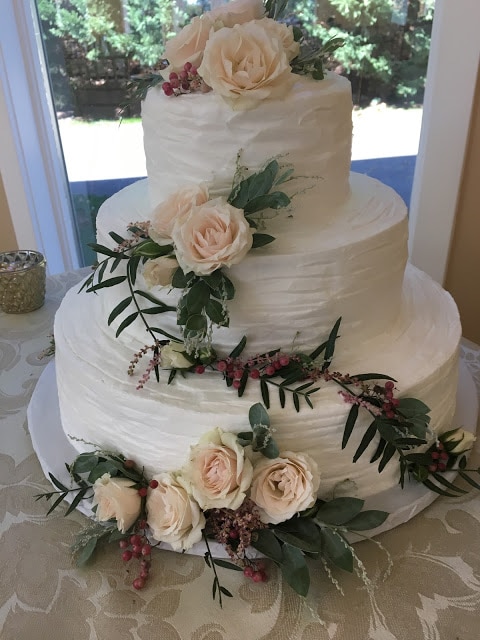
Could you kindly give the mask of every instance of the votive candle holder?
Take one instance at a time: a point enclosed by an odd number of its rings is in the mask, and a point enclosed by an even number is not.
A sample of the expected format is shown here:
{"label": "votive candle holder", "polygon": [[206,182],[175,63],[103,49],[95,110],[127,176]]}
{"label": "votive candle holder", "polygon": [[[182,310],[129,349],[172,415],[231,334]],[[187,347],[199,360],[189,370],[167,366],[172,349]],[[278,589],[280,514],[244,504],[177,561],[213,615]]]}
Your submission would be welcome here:
{"label": "votive candle holder", "polygon": [[13,314],[21,314],[30,312],[39,308],[44,304],[45,298],[46,272],[46,261],[42,253],[31,250],[17,250],[0,253],[0,309],[6,313]]}

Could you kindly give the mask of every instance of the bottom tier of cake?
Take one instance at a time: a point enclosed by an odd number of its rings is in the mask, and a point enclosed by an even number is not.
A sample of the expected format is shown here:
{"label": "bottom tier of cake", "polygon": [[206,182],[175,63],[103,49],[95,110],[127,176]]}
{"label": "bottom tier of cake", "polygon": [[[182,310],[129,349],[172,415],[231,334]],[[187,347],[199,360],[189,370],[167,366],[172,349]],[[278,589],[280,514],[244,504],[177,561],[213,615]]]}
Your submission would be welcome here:
{"label": "bottom tier of cake", "polygon": [[[262,401],[259,385],[252,379],[241,398],[233,388],[227,388],[220,372],[207,370],[203,375],[187,373],[184,378],[180,375],[168,386],[169,371],[161,371],[159,384],[153,377],[143,389],[137,390],[138,378],[127,376],[128,363],[140,345],[131,344],[131,350],[115,338],[113,330],[107,326],[103,316],[100,296],[78,292],[78,286],[67,294],[57,315],[55,326],[57,379],[61,418],[64,430],[79,451],[92,449],[91,443],[106,449],[120,452],[144,467],[147,475],[177,470],[188,461],[190,447],[198,442],[202,435],[215,428],[236,433],[249,429],[248,415],[250,406]],[[342,349],[342,336],[338,338],[331,369],[352,375],[373,372],[387,374],[395,378],[398,397],[416,397],[431,407],[431,430],[440,433],[451,428],[456,396],[460,326],[456,307],[450,296],[427,276],[413,267],[408,267],[405,276],[401,311],[387,332],[346,349]],[[368,461],[376,445],[375,441],[355,464],[351,460],[372,417],[360,415],[347,447],[341,450],[342,437],[350,406],[343,399],[336,384],[322,382],[320,390],[312,396],[313,410],[305,402],[297,413],[291,397],[287,397],[285,408],[281,408],[277,394],[271,393],[270,419],[280,451],[307,452],[317,463],[321,476],[319,495],[328,498],[340,483],[349,480],[349,493],[364,499],[398,485],[399,475],[398,463],[392,461],[379,475],[377,465]]]}

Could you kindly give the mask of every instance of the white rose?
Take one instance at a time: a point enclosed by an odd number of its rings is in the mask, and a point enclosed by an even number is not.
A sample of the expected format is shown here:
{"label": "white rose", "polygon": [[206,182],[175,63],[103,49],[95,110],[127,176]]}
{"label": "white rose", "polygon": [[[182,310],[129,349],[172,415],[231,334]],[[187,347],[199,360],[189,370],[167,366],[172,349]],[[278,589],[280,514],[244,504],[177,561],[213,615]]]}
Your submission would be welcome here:
{"label": "white rose", "polygon": [[219,197],[191,209],[190,213],[178,221],[173,228],[172,236],[175,246],[175,251],[177,259],[184,272],[192,271],[198,275],[207,275],[224,266],[229,267],[240,262],[251,248],[253,241],[252,231],[242,211],[232,206],[223,198]]}
{"label": "white rose", "polygon": [[179,71],[183,70],[185,62],[189,62],[196,67],[200,65],[205,47],[207,41],[213,24],[207,13],[200,17],[194,17],[191,22],[187,25],[175,36],[166,42],[165,49],[165,57],[169,62],[169,66],[166,71],[167,76],[172,71]]}
{"label": "white rose", "polygon": [[264,18],[261,20],[257,20],[256,23],[263,28],[267,35],[272,39],[276,39],[280,41],[286,53],[289,62],[299,55],[300,48],[300,44],[294,40],[293,28],[270,18]]}
{"label": "white rose", "polygon": [[232,29],[223,28],[211,34],[206,46],[202,63],[199,69],[199,73],[207,84],[236,110],[250,109],[265,99],[282,97],[291,89],[294,79],[283,44],[278,37],[270,38],[257,21],[234,26]]}
{"label": "white rose", "polygon": [[473,433],[460,428],[459,428],[447,434],[445,438],[441,438],[441,440],[444,444],[449,443],[458,443],[451,449],[448,445],[446,448],[448,452],[455,455],[459,455],[468,451],[472,448],[476,438]]}
{"label": "white rose", "polygon": [[192,362],[187,357],[185,350],[185,344],[171,341],[170,343],[162,347],[160,355],[161,362],[161,366],[166,369],[188,369],[192,366]]}
{"label": "white rose", "polygon": [[158,482],[158,486],[154,489],[149,489],[146,503],[147,513],[147,522],[152,531],[153,536],[156,540],[170,544],[175,551],[181,551],[189,549],[202,538],[202,531],[205,525],[205,519],[198,505],[189,494],[185,482],[181,476],[176,477],[168,473],[162,473],[152,478]]}
{"label": "white rose", "polygon": [[190,212],[193,206],[200,205],[208,201],[208,187],[204,184],[198,185],[188,185],[178,190],[172,194],[155,208],[151,215],[149,230],[149,234],[152,239],[160,245],[170,244],[173,227],[176,221]]}
{"label": "white rose", "polygon": [[171,284],[174,273],[179,266],[177,261],[173,258],[162,256],[148,261],[145,265],[143,275],[146,283],[148,287],[161,286],[166,286]]}
{"label": "white rose", "polygon": [[290,452],[282,452],[278,458],[270,459],[264,458],[255,465],[250,496],[260,510],[260,517],[263,522],[277,524],[291,518],[297,513],[313,505],[316,499],[320,481],[320,477],[316,463],[311,457],[305,454]]}
{"label": "white rose", "polygon": [[185,469],[185,476],[189,481],[192,494],[202,509],[221,508],[238,509],[244,501],[252,479],[252,466],[249,460],[245,458],[243,447],[237,443],[237,435],[216,429],[204,435],[197,445],[192,447],[189,462]]}
{"label": "white rose", "polygon": [[96,480],[93,486],[94,495],[92,505],[97,506],[96,513],[96,519],[101,522],[116,519],[119,531],[125,533],[134,523],[139,518],[141,507],[141,498],[138,493],[138,490],[132,487],[133,481],[131,479],[111,477],[109,473],[106,473]]}
{"label": "white rose", "polygon": [[234,0],[218,7],[207,13],[207,15],[212,22],[215,22],[215,27],[218,24],[225,27],[232,27],[236,24],[240,24],[262,18],[265,13],[265,8],[262,0]]}

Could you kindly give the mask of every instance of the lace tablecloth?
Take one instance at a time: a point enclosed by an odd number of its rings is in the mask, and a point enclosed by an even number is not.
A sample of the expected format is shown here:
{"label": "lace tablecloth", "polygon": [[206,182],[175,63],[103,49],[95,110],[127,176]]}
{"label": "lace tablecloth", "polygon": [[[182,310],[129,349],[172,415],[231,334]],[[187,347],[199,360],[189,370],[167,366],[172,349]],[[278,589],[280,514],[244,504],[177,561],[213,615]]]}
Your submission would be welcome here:
{"label": "lace tablecloth", "polygon": [[[356,575],[336,573],[343,595],[321,570],[313,574],[309,597],[304,601],[286,585],[272,565],[268,583],[255,584],[238,573],[222,569],[222,583],[228,586],[235,597],[224,599],[223,610],[211,599],[212,575],[202,558],[156,550],[151,575],[145,589],[136,593],[132,587],[132,570],[122,562],[119,548],[110,544],[89,568],[78,569],[72,564],[69,546],[87,519],[77,512],[64,519],[61,510],[47,517],[45,501],[36,502],[33,496],[50,488],[31,446],[26,417],[27,406],[34,387],[48,359],[38,357],[48,347],[55,311],[66,290],[78,281],[81,274],[77,272],[49,278],[46,305],[36,312],[19,316],[0,314],[0,639],[6,640],[297,640],[479,640],[480,631],[480,495],[474,491],[459,499],[438,498],[434,504],[408,523],[378,537],[384,551],[374,542],[363,542],[355,546],[372,582],[368,589]],[[480,390],[480,348],[464,340],[461,351]],[[470,462],[478,464],[479,452],[475,451]],[[389,557],[393,562],[389,572]]]}

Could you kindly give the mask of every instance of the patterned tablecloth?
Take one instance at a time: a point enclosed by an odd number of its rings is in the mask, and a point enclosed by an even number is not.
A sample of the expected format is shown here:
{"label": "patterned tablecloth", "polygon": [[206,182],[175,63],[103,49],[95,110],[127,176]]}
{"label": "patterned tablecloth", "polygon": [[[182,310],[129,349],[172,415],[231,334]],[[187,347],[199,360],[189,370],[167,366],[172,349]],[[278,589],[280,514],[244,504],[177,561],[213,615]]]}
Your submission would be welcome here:
{"label": "patterned tablecloth", "polygon": [[[284,583],[272,565],[268,582],[260,585],[244,579],[241,573],[223,570],[221,581],[233,592],[235,598],[225,598],[223,610],[211,599],[212,575],[202,558],[156,550],[152,572],[145,589],[136,593],[131,586],[133,569],[122,563],[119,548],[110,544],[89,568],[79,570],[72,564],[69,546],[87,518],[77,512],[64,519],[61,510],[47,517],[45,501],[36,502],[32,496],[49,488],[32,448],[26,417],[28,400],[47,360],[38,356],[48,346],[55,311],[66,290],[80,279],[78,272],[49,278],[46,305],[36,312],[20,316],[0,314],[0,634],[1,640],[321,640],[478,640],[480,636],[480,495],[474,491],[459,499],[440,498],[412,521],[380,536],[377,544],[366,541],[355,546],[372,582],[368,589],[356,575],[334,573],[344,593],[340,593],[322,570],[314,574],[308,599],[302,600]],[[464,340],[461,350],[480,390],[480,348]],[[474,452],[471,462],[478,463],[479,451]]]}

